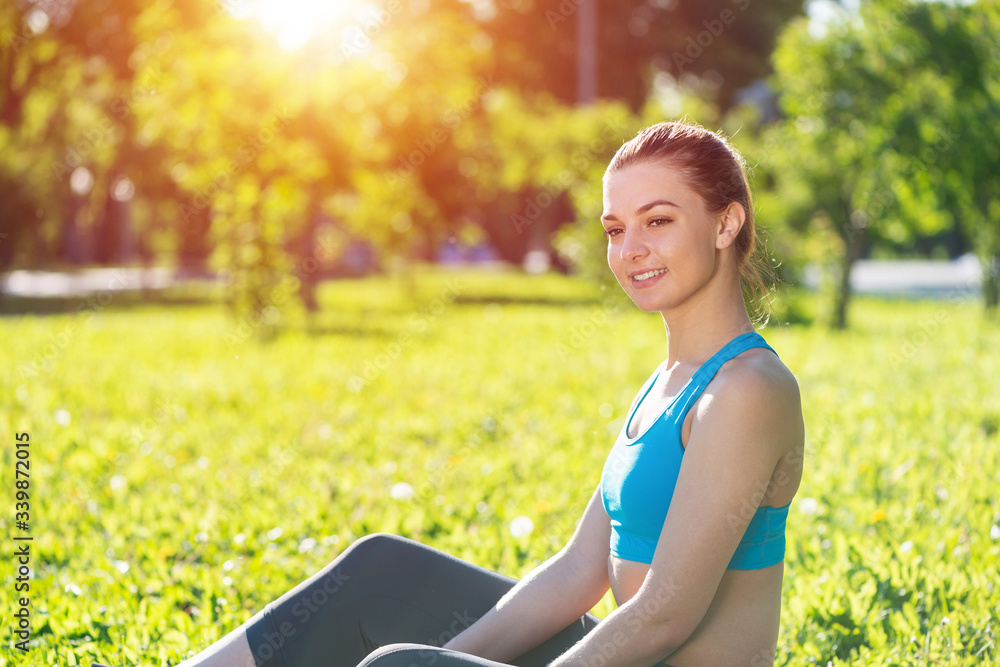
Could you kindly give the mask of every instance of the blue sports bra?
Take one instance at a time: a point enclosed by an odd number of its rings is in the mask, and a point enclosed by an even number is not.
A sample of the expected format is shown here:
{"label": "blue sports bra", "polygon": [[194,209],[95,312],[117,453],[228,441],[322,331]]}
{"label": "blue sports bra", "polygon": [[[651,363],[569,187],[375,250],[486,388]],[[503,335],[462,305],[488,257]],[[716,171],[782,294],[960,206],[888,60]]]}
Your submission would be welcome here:
{"label": "blue sports bra", "polygon": [[[604,466],[601,481],[603,505],[611,520],[610,552],[617,557],[649,564],[660,536],[676,483],[685,449],[681,441],[681,431],[685,416],[724,363],[747,349],[762,347],[773,350],[757,332],[749,332],[732,339],[700,367],[666,409],[649,428],[632,440],[627,434],[632,418],[660,374],[660,369],[651,377],[620,433]],[[785,527],[789,504],[781,508],[758,507],[728,566],[733,569],[758,569],[782,562],[785,549]]]}

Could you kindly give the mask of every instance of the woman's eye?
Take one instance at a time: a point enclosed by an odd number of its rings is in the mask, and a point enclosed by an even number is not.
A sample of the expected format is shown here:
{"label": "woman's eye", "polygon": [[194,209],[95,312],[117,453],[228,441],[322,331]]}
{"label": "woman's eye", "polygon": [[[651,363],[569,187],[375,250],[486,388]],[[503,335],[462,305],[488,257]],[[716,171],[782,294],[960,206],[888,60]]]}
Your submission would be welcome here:
{"label": "woman's eye", "polygon": [[658,226],[672,222],[674,221],[669,218],[654,218],[649,221],[649,224]]}
{"label": "woman's eye", "polygon": [[609,238],[616,236],[620,233],[620,230],[615,228],[611,229],[604,230],[603,235]]}

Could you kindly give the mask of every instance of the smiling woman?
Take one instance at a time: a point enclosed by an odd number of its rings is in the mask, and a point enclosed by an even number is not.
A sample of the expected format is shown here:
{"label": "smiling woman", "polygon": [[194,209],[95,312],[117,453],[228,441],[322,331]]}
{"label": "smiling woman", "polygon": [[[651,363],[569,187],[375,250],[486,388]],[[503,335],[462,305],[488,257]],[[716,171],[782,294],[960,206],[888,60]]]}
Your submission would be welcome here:
{"label": "smiling woman", "polygon": [[[406,667],[435,664],[445,667],[627,667],[773,664],[779,634],[787,513],[802,476],[804,428],[796,379],[755,329],[743,298],[758,276],[752,260],[755,242],[752,207],[742,159],[724,138],[687,123],[659,123],[620,147],[605,175],[603,227],[608,239],[608,264],[626,293],[641,310],[660,315],[667,333],[666,356],[636,397],[588,502],[568,544],[518,582],[403,537],[378,534],[359,539],[326,566],[181,667]],[[588,613],[610,589],[619,607],[602,620]]]}

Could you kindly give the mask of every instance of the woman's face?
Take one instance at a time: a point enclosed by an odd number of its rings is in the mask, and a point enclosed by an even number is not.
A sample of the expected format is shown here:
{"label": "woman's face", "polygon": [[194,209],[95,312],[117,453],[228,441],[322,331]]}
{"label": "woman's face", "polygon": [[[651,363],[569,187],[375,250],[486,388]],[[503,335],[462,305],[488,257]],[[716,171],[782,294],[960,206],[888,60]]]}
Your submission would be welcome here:
{"label": "woman's face", "polygon": [[664,312],[682,305],[705,286],[717,270],[717,243],[720,236],[720,216],[709,213],[703,200],[687,183],[678,170],[669,162],[641,162],[607,174],[604,183],[602,224],[608,237],[608,263],[620,285],[638,307],[646,312]]}

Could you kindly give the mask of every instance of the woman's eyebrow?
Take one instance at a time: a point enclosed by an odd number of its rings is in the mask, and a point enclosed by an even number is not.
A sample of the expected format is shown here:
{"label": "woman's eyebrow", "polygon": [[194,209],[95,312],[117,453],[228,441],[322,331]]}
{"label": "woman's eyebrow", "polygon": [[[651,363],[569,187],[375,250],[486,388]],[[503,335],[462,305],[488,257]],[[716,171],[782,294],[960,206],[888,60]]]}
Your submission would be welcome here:
{"label": "woman's eyebrow", "polygon": [[[655,206],[664,205],[672,206],[677,208],[681,208],[677,204],[671,201],[662,199],[658,199],[638,207],[635,212],[636,215],[640,215],[646,212]],[[612,214],[608,213],[603,215],[602,216],[601,220],[613,220],[617,221],[617,218]]]}

